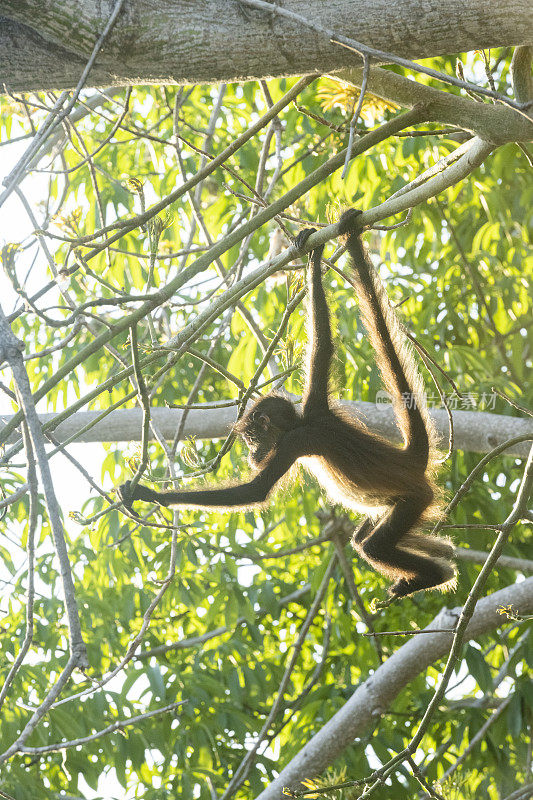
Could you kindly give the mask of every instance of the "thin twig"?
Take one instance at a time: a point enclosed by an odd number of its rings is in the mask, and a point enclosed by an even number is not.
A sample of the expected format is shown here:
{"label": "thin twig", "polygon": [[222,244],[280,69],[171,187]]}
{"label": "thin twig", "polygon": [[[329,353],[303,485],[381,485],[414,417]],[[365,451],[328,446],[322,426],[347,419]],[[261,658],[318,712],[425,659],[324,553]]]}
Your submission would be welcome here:
{"label": "thin twig", "polygon": [[371,59],[370,59],[369,55],[360,53],[363,58],[363,74],[358,101],[350,122],[349,131],[349,137],[346,156],[343,171],[341,175],[341,179],[345,179],[349,166],[349,154],[352,148],[354,136],[356,131],[357,123],[363,104],[367,86]]}

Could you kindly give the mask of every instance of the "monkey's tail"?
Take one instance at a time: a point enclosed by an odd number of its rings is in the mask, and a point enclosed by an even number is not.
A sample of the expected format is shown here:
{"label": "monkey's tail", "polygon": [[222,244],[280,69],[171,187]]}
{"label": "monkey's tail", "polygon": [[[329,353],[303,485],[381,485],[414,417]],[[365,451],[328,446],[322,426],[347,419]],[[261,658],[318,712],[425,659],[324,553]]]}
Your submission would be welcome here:
{"label": "monkey's tail", "polygon": [[376,352],[378,364],[387,390],[391,396],[396,415],[406,448],[417,462],[421,470],[425,470],[435,452],[436,442],[436,431],[430,418],[424,396],[423,384],[410,348],[394,311],[390,304],[383,285],[371,263],[360,238],[360,232],[354,230],[354,221],[360,212],[352,209],[343,214],[340,221],[341,233],[347,234],[347,247],[353,261],[355,284],[363,320],[372,345]]}

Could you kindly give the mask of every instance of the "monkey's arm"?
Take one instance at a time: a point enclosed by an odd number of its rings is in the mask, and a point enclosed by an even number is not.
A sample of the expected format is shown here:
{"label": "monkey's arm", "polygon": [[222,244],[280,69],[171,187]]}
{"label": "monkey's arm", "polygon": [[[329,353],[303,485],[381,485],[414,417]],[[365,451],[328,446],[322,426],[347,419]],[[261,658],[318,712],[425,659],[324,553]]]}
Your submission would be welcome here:
{"label": "monkey's arm", "polygon": [[[333,347],[328,306],[322,282],[321,267],[321,259],[324,247],[321,246],[312,251],[307,274],[308,298],[309,309],[308,314],[308,331],[310,354],[307,378],[303,396],[303,413],[307,414],[317,411],[322,411],[328,408],[328,387],[330,366],[333,353]],[[301,247],[314,229],[306,229],[300,233],[297,239],[297,246]]]}
{"label": "monkey's arm", "polygon": [[287,442],[282,441],[277,450],[260,471],[250,481],[222,488],[158,492],[143,484],[138,484],[132,489],[130,480],[118,487],[118,494],[127,509],[132,510],[132,503],[138,500],[157,503],[166,507],[176,505],[203,508],[243,508],[263,503],[275,485],[289,469],[297,458],[295,444],[287,438]]}
{"label": "monkey's arm", "polygon": [[377,362],[383,377],[386,389],[392,395],[395,414],[405,442],[405,447],[413,457],[413,464],[420,470],[426,469],[434,437],[432,423],[429,417],[423,395],[423,388],[416,364],[409,350],[405,345],[405,337],[400,328],[396,315],[390,305],[379,277],[374,270],[361,240],[361,232],[357,224],[357,218],[361,212],[355,209],[349,209],[339,219],[339,233],[347,236],[347,247],[353,263],[355,284],[364,323],[376,355]]}

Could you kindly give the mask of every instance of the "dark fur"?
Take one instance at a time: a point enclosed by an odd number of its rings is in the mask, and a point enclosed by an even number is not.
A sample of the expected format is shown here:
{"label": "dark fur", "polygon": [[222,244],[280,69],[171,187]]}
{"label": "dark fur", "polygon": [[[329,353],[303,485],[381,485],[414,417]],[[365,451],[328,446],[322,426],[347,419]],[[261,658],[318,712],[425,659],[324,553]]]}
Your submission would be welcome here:
{"label": "dark fur", "polygon": [[[364,251],[356,221],[358,212],[350,210],[340,219],[340,233],[346,234],[348,250],[353,260],[354,282],[366,328],[376,353],[385,384],[391,395],[404,441],[403,448],[397,447],[369,432],[363,426],[330,403],[328,387],[333,346],[328,307],[322,284],[321,267],[322,246],[313,251],[308,272],[309,312],[309,362],[301,414],[284,397],[270,395],[258,400],[237,425],[236,430],[250,448],[250,461],[258,472],[251,481],[228,487],[180,492],[158,492],[139,484],[132,492],[128,482],[120,490],[122,499],[129,508],[135,499],[156,502],[166,506],[178,504],[201,507],[246,507],[264,502],[275,485],[297,460],[315,475],[332,500],[350,509],[370,514],[376,521],[367,518],[352,538],[353,547],[377,570],[397,580],[389,591],[393,597],[401,597],[416,591],[452,583],[455,574],[452,562],[453,547],[447,540],[419,533],[417,529],[434,506],[435,488],[431,475],[431,464],[434,445],[434,431],[422,399],[421,381],[385,292]],[[301,231],[296,244],[300,249],[314,229]]]}

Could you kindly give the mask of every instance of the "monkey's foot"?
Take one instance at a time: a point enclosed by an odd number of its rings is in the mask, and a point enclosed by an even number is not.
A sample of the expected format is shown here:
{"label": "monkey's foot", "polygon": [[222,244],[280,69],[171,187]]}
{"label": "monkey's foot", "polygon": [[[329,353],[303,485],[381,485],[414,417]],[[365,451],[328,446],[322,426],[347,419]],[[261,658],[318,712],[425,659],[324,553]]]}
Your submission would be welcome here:
{"label": "monkey's foot", "polygon": [[299,232],[295,240],[294,245],[297,250],[300,251],[303,249],[307,240],[312,233],[316,232],[317,228],[306,228]]}
{"label": "monkey's foot", "polygon": [[397,597],[391,597],[388,599],[383,601],[379,601],[375,599],[371,600],[370,608],[371,614],[389,607],[391,605],[396,602],[401,598]]}

